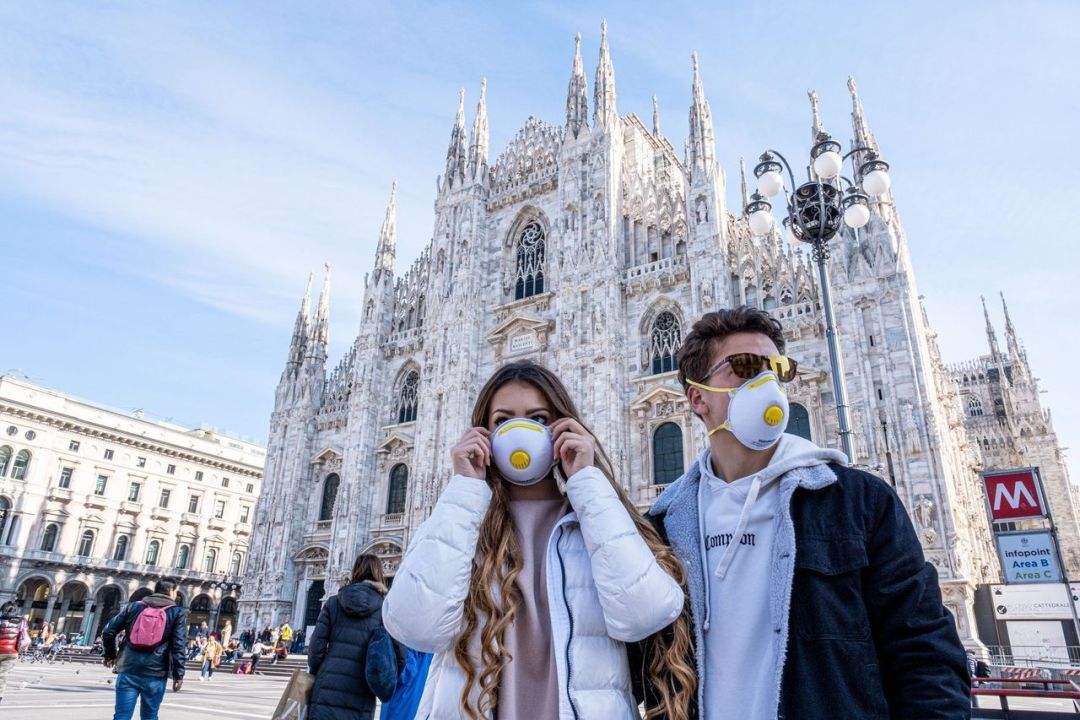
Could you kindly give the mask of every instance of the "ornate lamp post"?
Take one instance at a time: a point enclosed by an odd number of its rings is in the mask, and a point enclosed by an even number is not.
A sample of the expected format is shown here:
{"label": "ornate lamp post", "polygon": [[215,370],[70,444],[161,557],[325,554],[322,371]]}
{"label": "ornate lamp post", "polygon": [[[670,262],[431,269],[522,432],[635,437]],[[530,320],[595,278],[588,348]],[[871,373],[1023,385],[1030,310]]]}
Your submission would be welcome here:
{"label": "ornate lamp post", "polygon": [[[811,164],[807,168],[807,182],[797,186],[791,166],[779,152],[771,149],[762,154],[754,171],[758,188],[745,207],[751,231],[758,236],[769,234],[774,222],[770,199],[783,191],[787,200],[786,215],[783,221],[798,240],[810,244],[819,274],[833,386],[838,418],[841,449],[852,460],[851,432],[848,414],[843,362],[836,333],[827,263],[829,256],[829,241],[840,231],[842,222],[855,230],[862,227],[870,220],[869,200],[887,193],[890,186],[889,165],[870,148],[859,146],[841,156],[841,144],[820,129],[810,153]],[[845,161],[861,152],[863,158],[857,167],[852,159],[855,182],[840,174]],[[784,183],[784,169],[790,179],[791,193]]]}

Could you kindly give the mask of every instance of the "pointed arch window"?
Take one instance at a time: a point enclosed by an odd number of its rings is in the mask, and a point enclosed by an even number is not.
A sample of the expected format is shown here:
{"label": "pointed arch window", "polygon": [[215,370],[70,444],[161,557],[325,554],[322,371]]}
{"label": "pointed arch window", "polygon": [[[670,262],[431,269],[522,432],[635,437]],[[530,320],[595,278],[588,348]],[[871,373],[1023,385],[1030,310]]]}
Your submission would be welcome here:
{"label": "pointed arch window", "polygon": [[92,553],[95,536],[94,532],[90,530],[87,530],[82,533],[77,552],[78,556],[90,557]]}
{"label": "pointed arch window", "polygon": [[800,436],[808,440],[812,440],[810,422],[808,411],[802,404],[795,402],[791,402],[789,408],[789,422],[786,429],[787,433]]}
{"label": "pointed arch window", "polygon": [[5,445],[0,448],[0,477],[6,477],[8,469],[13,452],[13,449],[9,446]]}
{"label": "pointed arch window", "polygon": [[340,480],[338,475],[335,473],[327,476],[324,481],[324,485],[322,499],[320,506],[319,521],[328,521],[332,519]]}
{"label": "pointed arch window", "polygon": [[398,464],[393,467],[390,474],[388,489],[386,514],[399,514],[404,512],[407,491],[408,475],[408,469],[406,465],[402,464]]}
{"label": "pointed arch window", "polygon": [[126,560],[128,551],[129,539],[127,535],[122,535],[117,538],[113,559],[119,561]]}
{"label": "pointed arch window", "polygon": [[681,329],[679,321],[671,311],[662,311],[654,320],[651,331],[650,350],[651,368],[652,374],[656,374],[673,371],[677,368],[676,354],[681,342]]}
{"label": "pointed arch window", "polygon": [[534,221],[527,224],[523,229],[519,237],[517,246],[515,280],[515,300],[527,298],[544,292],[545,236],[543,229],[538,222]]}
{"label": "pointed arch window", "polygon": [[149,544],[146,556],[146,564],[152,566],[157,564],[160,551],[160,542],[157,540],[152,540]]}
{"label": "pointed arch window", "polygon": [[403,379],[398,397],[397,414],[397,423],[412,422],[416,420],[417,412],[419,375],[417,371],[411,370]]}
{"label": "pointed arch window", "polygon": [[54,523],[51,523],[46,526],[42,539],[41,548],[44,551],[51,552],[55,550],[59,529],[58,525]]}
{"label": "pointed arch window", "polygon": [[12,467],[11,478],[15,480],[21,480],[25,479],[29,467],[31,456],[28,450],[21,450],[16,456]]}
{"label": "pointed arch window", "polygon": [[666,484],[675,480],[684,472],[683,439],[682,429],[676,423],[668,422],[657,427],[653,434],[653,484]]}
{"label": "pointed arch window", "polygon": [[978,417],[984,415],[984,409],[980,398],[973,395],[968,399],[968,414],[972,417]]}

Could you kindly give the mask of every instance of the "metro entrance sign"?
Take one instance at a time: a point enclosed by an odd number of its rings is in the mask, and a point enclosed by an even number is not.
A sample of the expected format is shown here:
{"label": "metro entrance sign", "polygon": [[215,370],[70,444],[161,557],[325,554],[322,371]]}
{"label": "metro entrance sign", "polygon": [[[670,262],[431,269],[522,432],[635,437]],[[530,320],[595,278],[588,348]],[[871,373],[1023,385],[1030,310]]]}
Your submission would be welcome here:
{"label": "metro entrance sign", "polygon": [[1041,485],[1035,468],[1025,468],[1012,470],[981,473],[985,488],[991,518],[994,522],[1043,517],[1047,515],[1047,508],[1041,490]]}

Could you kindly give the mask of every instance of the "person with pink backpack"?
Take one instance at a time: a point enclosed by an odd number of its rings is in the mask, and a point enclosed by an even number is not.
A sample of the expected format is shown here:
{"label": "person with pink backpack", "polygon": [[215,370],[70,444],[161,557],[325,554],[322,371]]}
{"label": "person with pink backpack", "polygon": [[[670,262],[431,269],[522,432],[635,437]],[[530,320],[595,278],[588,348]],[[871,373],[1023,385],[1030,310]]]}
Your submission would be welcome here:
{"label": "person with pink backpack", "polygon": [[[154,593],[128,605],[108,622],[102,632],[104,651],[103,664],[109,667],[116,665],[117,675],[114,713],[113,720],[131,720],[137,700],[140,705],[140,720],[157,720],[159,707],[164,697],[168,678],[172,676],[174,693],[182,687],[185,668],[188,611],[176,604],[176,586],[173,581],[162,578],[155,582]],[[125,641],[118,654],[116,638],[120,631],[125,631]]]}

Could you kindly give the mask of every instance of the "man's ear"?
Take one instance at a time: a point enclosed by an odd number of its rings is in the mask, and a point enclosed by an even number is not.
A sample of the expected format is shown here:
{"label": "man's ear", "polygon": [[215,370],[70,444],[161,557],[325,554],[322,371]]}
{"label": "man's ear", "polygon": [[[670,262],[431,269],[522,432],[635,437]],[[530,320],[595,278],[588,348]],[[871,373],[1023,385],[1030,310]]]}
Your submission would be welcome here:
{"label": "man's ear", "polygon": [[701,390],[690,385],[686,390],[686,394],[691,408],[695,415],[701,418],[703,412],[707,411],[707,406],[704,402]]}

